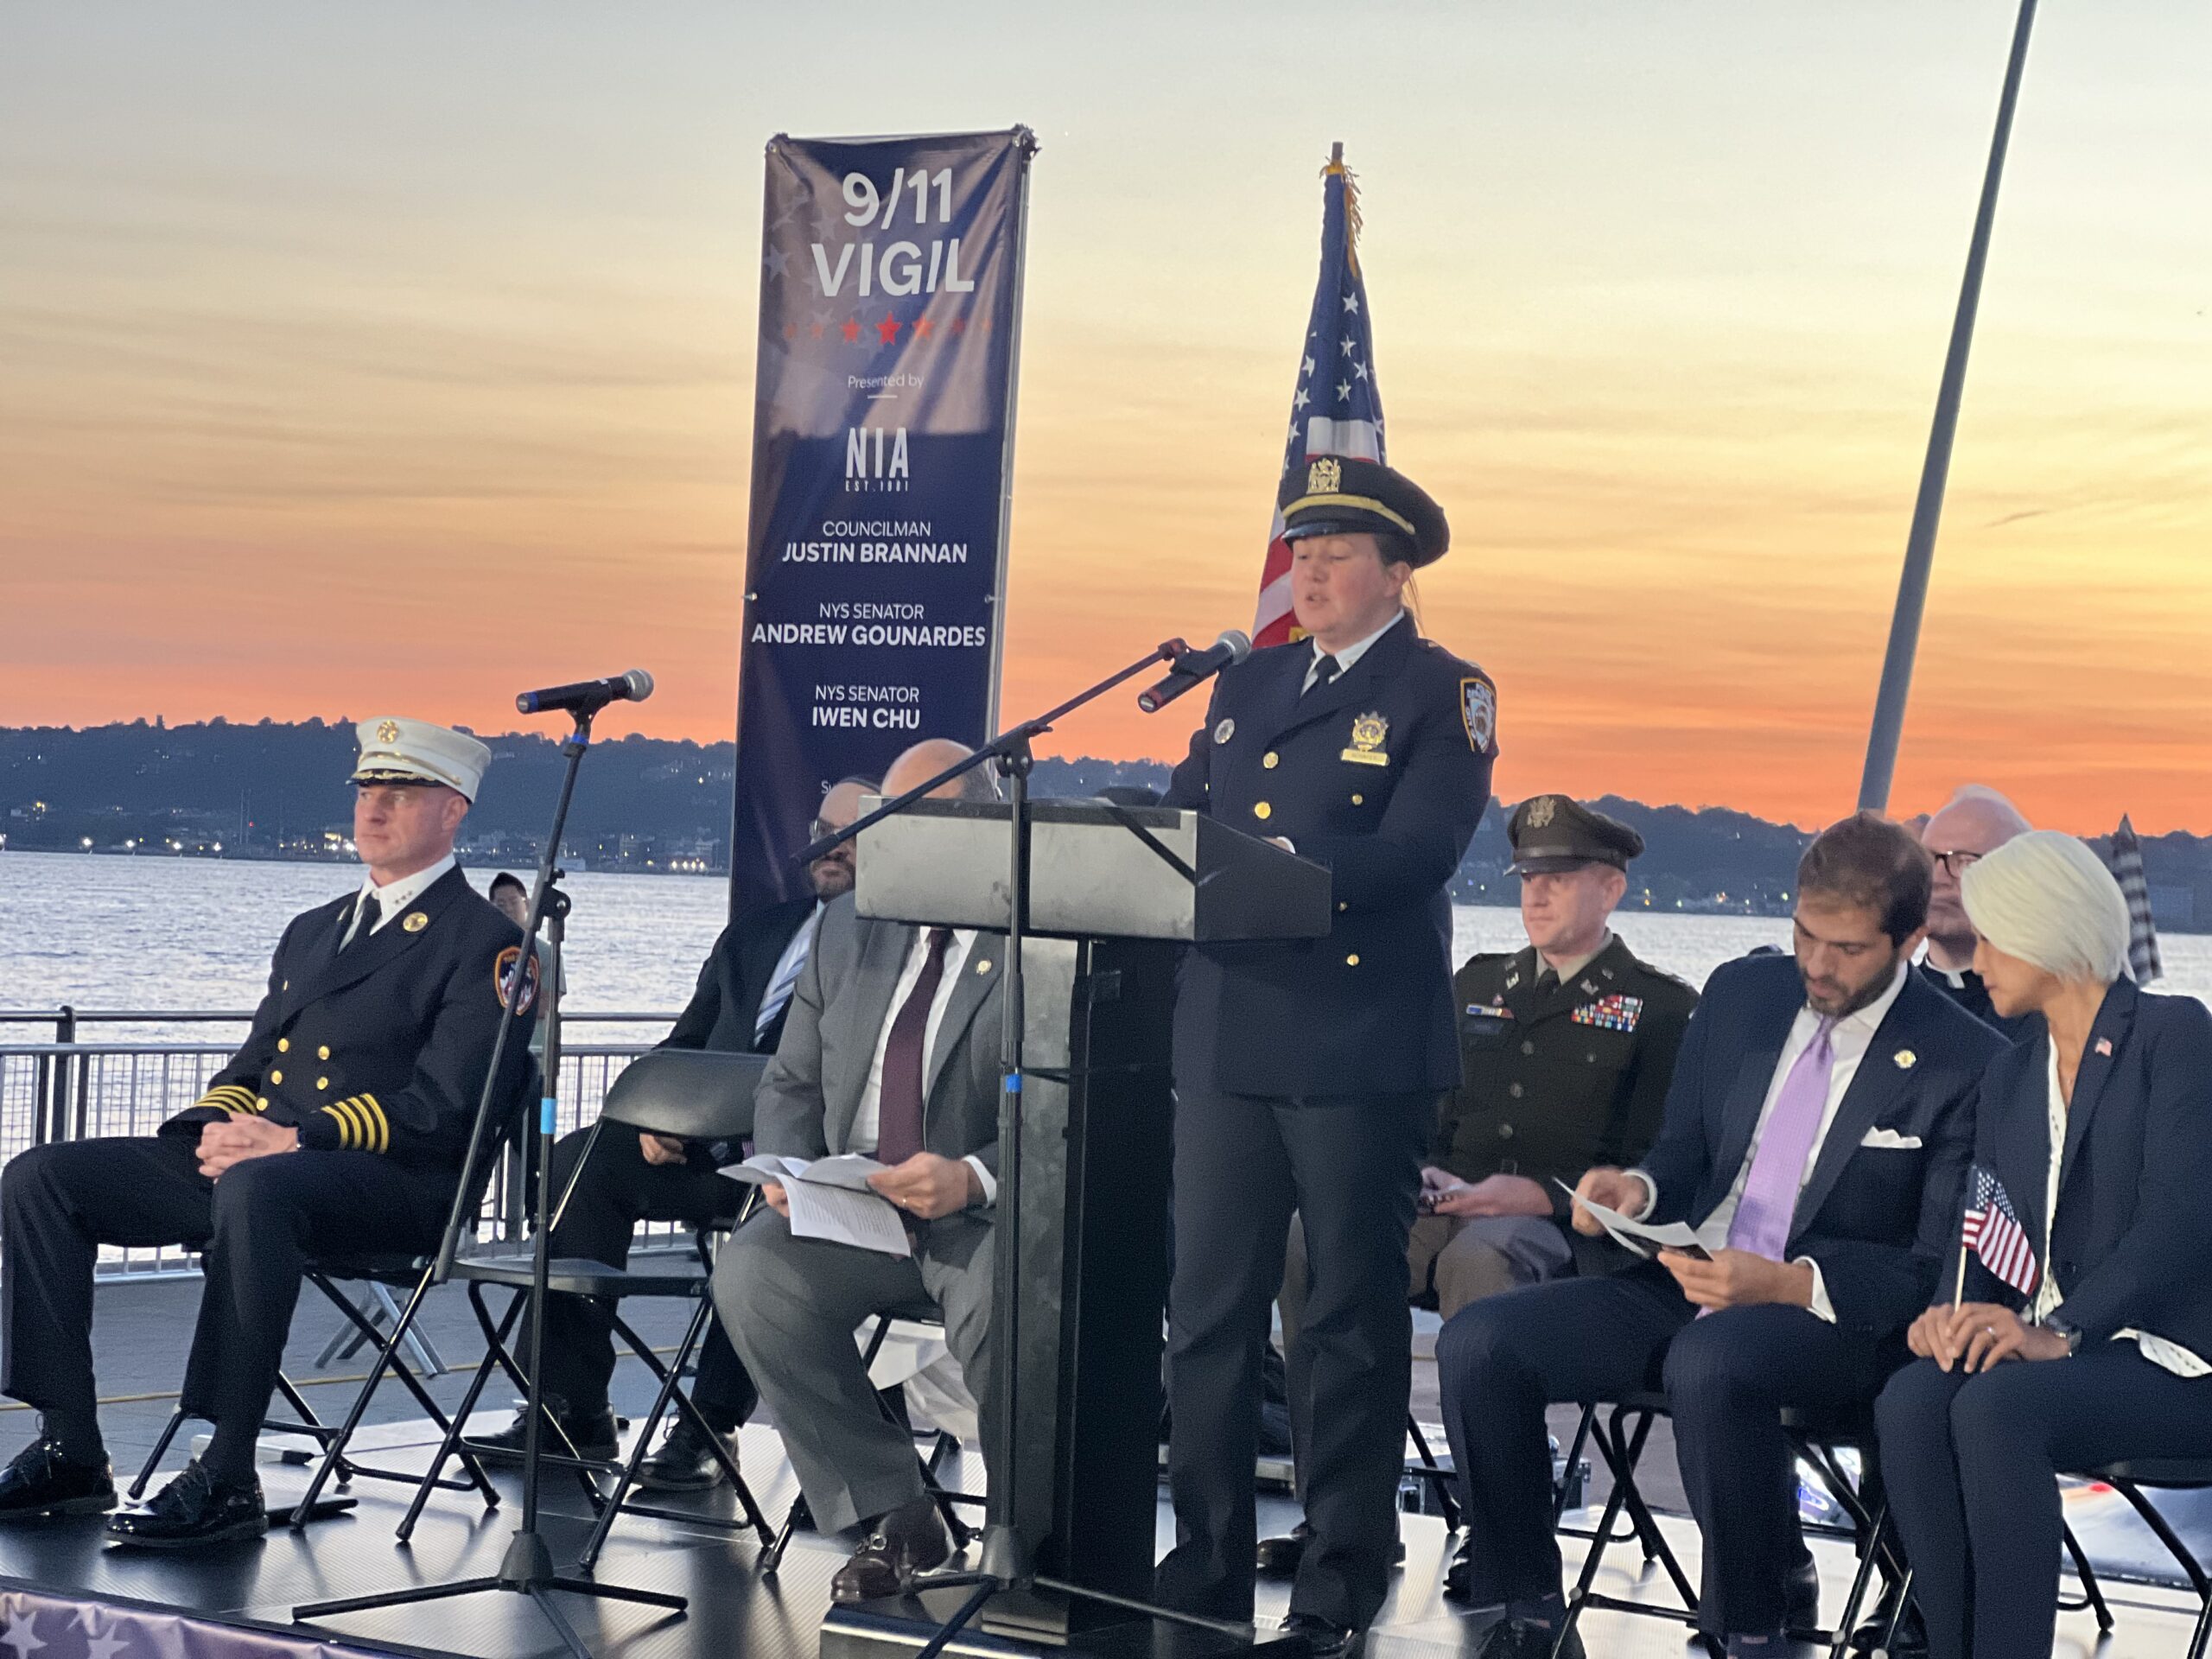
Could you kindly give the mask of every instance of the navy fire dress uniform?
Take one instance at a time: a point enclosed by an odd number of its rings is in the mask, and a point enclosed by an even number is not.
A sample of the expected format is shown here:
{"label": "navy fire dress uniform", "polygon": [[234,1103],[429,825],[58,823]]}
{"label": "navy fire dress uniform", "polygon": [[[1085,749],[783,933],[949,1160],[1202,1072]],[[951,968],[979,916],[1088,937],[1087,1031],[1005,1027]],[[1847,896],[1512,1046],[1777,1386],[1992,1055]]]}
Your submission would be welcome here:
{"label": "navy fire dress uniform", "polygon": [[[1161,1599],[1188,1611],[1243,1620],[1252,1614],[1255,1538],[1254,1481],[1262,1361],[1292,1210],[1304,1217],[1312,1275],[1306,1330],[1315,1433],[1304,1474],[1314,1541],[1301,1560],[1291,1612],[1343,1630],[1370,1624],[1387,1589],[1410,1376],[1410,1314],[1403,1294],[1408,1234],[1439,1097],[1460,1078],[1452,993],[1448,885],[1487,805],[1496,746],[1497,693],[1483,671],[1426,639],[1403,613],[1333,679],[1310,641],[1262,650],[1224,673],[1166,800],[1260,837],[1281,837],[1332,875],[1333,931],[1320,940],[1196,947],[1183,963],[1175,1023],[1174,1273],[1169,1313],[1170,1465],[1178,1543],[1159,1571]],[[1319,461],[1286,482],[1286,535],[1377,532],[1400,558],[1422,565],[1442,555],[1449,537],[1441,512],[1419,488],[1377,462]]]}
{"label": "navy fire dress uniform", "polygon": [[[4,1174],[5,1392],[69,1423],[92,1424],[96,1398],[90,1341],[93,1264],[99,1246],[188,1245],[205,1252],[205,1287],[179,1402],[183,1412],[216,1423],[218,1444],[245,1448],[250,1478],[251,1446],[270,1397],[308,1259],[339,1254],[428,1251],[438,1243],[454,1197],[505,996],[521,1001],[503,1057],[500,1097],[518,1103],[536,1076],[527,1048],[537,989],[535,961],[516,925],[473,890],[448,855],[446,869],[376,927],[353,925],[362,895],[349,895],[296,917],[283,933],[247,1039],[195,1104],[167,1121],[156,1135],[46,1144],[11,1160]],[[239,1161],[214,1180],[199,1173],[196,1148],[203,1126],[244,1114],[297,1129],[301,1150]],[[422,722],[365,722],[419,750]],[[425,777],[371,776],[367,754],[356,781],[432,781]]]}

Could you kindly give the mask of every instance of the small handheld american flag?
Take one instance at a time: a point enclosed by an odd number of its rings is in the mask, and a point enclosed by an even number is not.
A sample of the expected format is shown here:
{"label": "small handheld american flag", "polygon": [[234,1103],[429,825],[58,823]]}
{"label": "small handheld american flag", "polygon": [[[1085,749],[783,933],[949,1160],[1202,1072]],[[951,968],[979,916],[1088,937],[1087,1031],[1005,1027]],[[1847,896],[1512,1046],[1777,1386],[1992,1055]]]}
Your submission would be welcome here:
{"label": "small handheld american flag", "polygon": [[1975,1165],[1969,1173],[1968,1199],[1963,1219],[1961,1241],[1963,1250],[1974,1253],[1997,1278],[2024,1296],[2032,1294],[2039,1278],[2039,1267],[2030,1242],[1999,1180],[1982,1167]]}

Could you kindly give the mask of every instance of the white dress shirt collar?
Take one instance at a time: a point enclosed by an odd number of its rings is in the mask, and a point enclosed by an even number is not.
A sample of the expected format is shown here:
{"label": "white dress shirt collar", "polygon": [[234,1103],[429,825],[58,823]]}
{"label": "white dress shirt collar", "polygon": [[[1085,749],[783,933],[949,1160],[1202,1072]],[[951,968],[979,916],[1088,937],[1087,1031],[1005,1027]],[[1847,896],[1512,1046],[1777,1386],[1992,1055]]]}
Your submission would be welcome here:
{"label": "white dress shirt collar", "polygon": [[1338,677],[1349,671],[1371,647],[1393,628],[1407,620],[1408,613],[1402,609],[1397,614],[1372,633],[1340,651],[1330,652],[1324,650],[1318,640],[1313,640],[1313,657],[1306,673],[1304,689],[1310,689],[1315,679],[1320,660],[1325,657],[1333,657],[1338,666]]}
{"label": "white dress shirt collar", "polygon": [[456,856],[450,853],[424,869],[379,887],[372,875],[365,874],[346,931],[345,943],[351,943],[357,931],[362,900],[372,893],[379,904],[379,916],[372,931],[378,931],[393,921],[435,882],[457,865]]}

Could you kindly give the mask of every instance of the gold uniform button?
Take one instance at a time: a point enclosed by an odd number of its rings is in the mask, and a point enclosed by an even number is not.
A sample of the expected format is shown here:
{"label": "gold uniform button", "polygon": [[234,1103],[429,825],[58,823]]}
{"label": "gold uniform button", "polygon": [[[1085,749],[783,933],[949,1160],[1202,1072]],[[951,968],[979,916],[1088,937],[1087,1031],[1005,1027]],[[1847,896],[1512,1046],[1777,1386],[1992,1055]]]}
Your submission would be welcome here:
{"label": "gold uniform button", "polygon": [[1497,1133],[1500,1139],[1510,1140],[1515,1133],[1514,1126],[1510,1122],[1501,1122],[1498,1126]]}
{"label": "gold uniform button", "polygon": [[1357,953],[1351,953],[1347,956],[1345,959],[1347,965],[1356,967],[1360,963],[1360,957]]}
{"label": "gold uniform button", "polygon": [[1262,764],[1264,769],[1274,769],[1279,764],[1279,754],[1275,752],[1269,751],[1262,756]]}
{"label": "gold uniform button", "polygon": [[316,1086],[319,1090],[327,1090],[329,1085],[329,1080],[327,1076],[317,1077]]}
{"label": "gold uniform button", "polygon": [[1355,793],[1351,798],[1351,804],[1357,806],[1363,804],[1363,794]]}
{"label": "gold uniform button", "polygon": [[259,1096],[257,1100],[257,1108],[264,1111],[268,1108],[270,1102],[266,1096]]}
{"label": "gold uniform button", "polygon": [[1270,804],[1265,801],[1260,801],[1254,805],[1253,810],[1255,817],[1264,821],[1271,817],[1272,809]]}
{"label": "gold uniform button", "polygon": [[270,1079],[272,1084],[281,1084],[283,1079],[283,1073],[280,1071],[272,1071],[270,1075]]}
{"label": "gold uniform button", "polygon": [[1522,1097],[1524,1092],[1522,1084],[1516,1082],[1510,1084],[1509,1088],[1509,1095],[1512,1097],[1517,1099]]}
{"label": "gold uniform button", "polygon": [[1337,906],[1338,912],[1342,912],[1348,910],[1348,903],[1344,901],[1339,901]]}
{"label": "gold uniform button", "polygon": [[289,1047],[289,1038],[280,1038],[276,1045],[277,1049],[280,1053],[288,1052]]}
{"label": "gold uniform button", "polygon": [[327,1046],[320,1046],[317,1053],[320,1059],[327,1060],[331,1056],[331,1049]]}

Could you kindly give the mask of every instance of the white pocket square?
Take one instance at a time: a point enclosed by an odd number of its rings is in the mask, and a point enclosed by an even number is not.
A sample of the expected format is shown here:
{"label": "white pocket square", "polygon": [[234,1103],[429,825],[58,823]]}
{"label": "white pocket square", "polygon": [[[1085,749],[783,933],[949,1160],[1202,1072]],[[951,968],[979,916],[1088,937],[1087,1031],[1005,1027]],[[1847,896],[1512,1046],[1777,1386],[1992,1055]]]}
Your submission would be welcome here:
{"label": "white pocket square", "polygon": [[1868,1131],[1859,1145],[1864,1148],[1906,1150],[1922,1148],[1923,1142],[1920,1136],[1901,1135],[1892,1129],[1878,1127]]}

